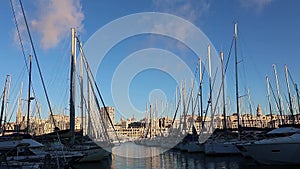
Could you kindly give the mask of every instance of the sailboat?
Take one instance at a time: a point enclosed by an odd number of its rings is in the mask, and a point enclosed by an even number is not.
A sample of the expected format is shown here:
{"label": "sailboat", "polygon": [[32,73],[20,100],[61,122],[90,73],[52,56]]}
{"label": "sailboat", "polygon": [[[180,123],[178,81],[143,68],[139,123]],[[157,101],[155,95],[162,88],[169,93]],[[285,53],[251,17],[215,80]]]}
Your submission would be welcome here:
{"label": "sailboat", "polygon": [[237,56],[237,22],[234,26],[234,32],[235,52],[235,62],[236,82],[236,91],[237,111],[238,135],[237,138],[234,132],[233,134],[231,131],[227,130],[226,122],[225,103],[224,82],[224,67],[223,54],[221,51],[220,58],[221,56],[222,66],[222,72],[223,102],[223,109],[224,123],[223,131],[219,132],[215,131],[210,138],[211,139],[208,139],[204,145],[204,150],[205,154],[209,155],[230,154],[240,154],[240,152],[236,146],[235,144],[240,140],[240,126],[239,107],[238,84],[238,80],[237,63],[238,65]]}
{"label": "sailboat", "polygon": [[[80,74],[81,106],[83,110],[83,102],[82,71],[84,65],[87,72],[87,78],[88,100],[87,106],[88,108],[88,126],[87,132],[85,137],[83,134],[83,126],[80,133],[81,134],[81,139],[78,144],[74,144],[72,147],[72,150],[82,152],[84,155],[84,157],[78,161],[81,162],[92,162],[99,161],[104,159],[111,160],[111,155],[113,144],[109,138],[108,131],[108,125],[103,121],[108,120],[112,127],[113,131],[115,131],[114,127],[110,118],[107,108],[104,104],[102,97],[96,84],[93,76],[89,69],[89,66],[83,52],[82,46],[75,34],[75,30],[76,29],[72,28],[72,47],[71,56],[73,61],[71,61],[71,65],[73,72],[71,72],[71,76],[74,76],[73,80],[75,81],[75,65],[76,51],[75,46],[77,41],[80,53],[80,62],[81,66]],[[72,98],[75,99],[71,93],[75,91],[74,81],[73,83],[72,81],[70,86],[72,90],[70,94],[70,106],[74,106],[71,110],[75,110],[74,104],[71,104],[72,102],[75,103],[75,100],[71,100]],[[105,118],[101,113],[100,106],[95,92],[95,88],[97,90],[103,105],[104,114]],[[91,99],[92,98],[98,110],[93,110],[91,104]],[[71,114],[72,112],[70,111],[70,122],[75,120],[75,116]],[[75,126],[71,125],[71,132],[75,132],[74,131]],[[92,86],[92,80],[95,83]],[[83,116],[83,111],[80,115]],[[90,96],[90,92],[92,93]],[[116,134],[117,140],[118,138]],[[100,119],[100,121],[97,120]]]}

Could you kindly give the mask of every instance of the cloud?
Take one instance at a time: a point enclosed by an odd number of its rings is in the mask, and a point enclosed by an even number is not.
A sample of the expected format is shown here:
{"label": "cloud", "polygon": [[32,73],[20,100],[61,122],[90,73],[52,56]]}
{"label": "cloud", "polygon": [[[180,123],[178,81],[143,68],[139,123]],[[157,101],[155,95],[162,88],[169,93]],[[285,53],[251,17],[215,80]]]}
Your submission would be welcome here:
{"label": "cloud", "polygon": [[254,9],[258,12],[260,12],[269,4],[274,0],[239,0],[239,2],[241,6],[241,7],[245,8],[249,8]]}
{"label": "cloud", "polygon": [[[175,15],[189,21],[195,25],[199,24],[203,24],[202,18],[207,14],[208,14],[211,6],[211,0],[152,0],[153,4],[153,10],[159,12],[163,12]],[[178,20],[167,20],[161,24],[155,25],[154,29],[158,32],[172,32],[178,38],[182,40],[193,39],[193,32],[190,32],[191,29],[189,24],[183,24],[178,27]],[[180,51],[182,56],[185,56],[188,49],[182,43],[170,41],[165,45],[174,47]]]}
{"label": "cloud", "polygon": [[38,32],[41,36],[41,44],[44,49],[54,48],[63,38],[69,35],[70,29],[71,27],[75,27],[77,31],[82,31],[84,27],[83,23],[84,15],[82,11],[82,7],[80,1],[81,0],[54,0],[46,1],[42,1],[37,2],[38,4],[38,14],[36,19],[31,20],[31,24],[34,30]]}
{"label": "cloud", "polygon": [[209,11],[210,7],[210,0],[192,0],[188,1],[184,0],[153,0],[154,10],[161,12],[164,12],[176,15],[185,19],[189,20],[190,22],[194,22],[197,20]]}
{"label": "cloud", "polygon": [[18,31],[16,26],[15,30],[14,28],[13,39],[15,44],[19,47],[19,44],[21,47],[20,40],[21,40],[23,47],[23,48],[25,52],[29,50],[30,48],[30,44],[27,38],[27,31],[22,12],[21,7],[18,1],[17,0],[13,0],[12,3],[15,16],[15,18],[13,18],[13,22],[15,22],[15,19],[18,24]]}

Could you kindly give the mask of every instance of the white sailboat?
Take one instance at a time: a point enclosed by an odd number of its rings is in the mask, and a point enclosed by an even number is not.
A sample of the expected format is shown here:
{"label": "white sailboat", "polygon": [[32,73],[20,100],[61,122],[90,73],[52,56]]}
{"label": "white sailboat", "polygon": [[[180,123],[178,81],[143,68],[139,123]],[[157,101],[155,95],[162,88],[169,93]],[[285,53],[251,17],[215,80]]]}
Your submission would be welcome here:
{"label": "white sailboat", "polygon": [[[234,26],[234,32],[235,52],[235,61],[236,91],[237,112],[238,133],[238,137],[236,138],[228,138],[227,136],[229,132],[229,131],[226,130],[226,118],[225,107],[225,102],[224,95],[225,97],[224,90],[224,68],[223,53],[220,54],[220,55],[222,62],[222,77],[223,97],[224,125],[224,129],[225,131],[218,136],[219,137],[209,139],[204,145],[204,150],[205,154],[211,155],[228,154],[240,154],[240,150],[236,147],[236,143],[240,140],[240,136],[239,109],[239,103],[238,84],[238,80],[237,63],[238,65],[237,56],[237,22]],[[209,57],[210,59],[210,54]]]}
{"label": "white sailboat", "polygon": [[[92,162],[99,161],[104,159],[108,159],[111,157],[111,153],[113,144],[109,140],[107,131],[106,126],[103,121],[104,119],[100,113],[100,109],[99,105],[98,100],[94,100],[97,106],[98,111],[94,111],[91,107],[90,99],[92,98],[89,93],[91,89],[91,92],[95,99],[96,98],[94,88],[91,81],[93,77],[88,67],[89,67],[82,50],[82,45],[78,42],[79,49],[80,53],[80,69],[81,105],[81,109],[83,109],[83,92],[82,81],[83,79],[82,74],[83,64],[87,72],[87,76],[88,85],[87,83],[88,93],[88,106],[87,104],[88,110],[88,129],[86,133],[91,140],[84,140],[82,137],[82,142],[79,144],[73,144],[72,151],[76,152],[80,152],[84,155],[82,159],[79,160],[79,162]],[[71,87],[70,98],[70,123],[70,129],[73,136],[74,137],[75,119],[75,105],[74,107],[75,100],[74,96],[75,88],[75,69],[76,49],[76,45],[78,40],[75,34],[75,30],[73,27],[71,30],[71,43],[72,41],[71,50],[71,79],[72,79],[70,87]],[[83,110],[81,110],[81,116],[83,116]],[[107,112],[105,105],[104,107],[105,111]],[[70,140],[74,142],[74,138],[73,139]]]}

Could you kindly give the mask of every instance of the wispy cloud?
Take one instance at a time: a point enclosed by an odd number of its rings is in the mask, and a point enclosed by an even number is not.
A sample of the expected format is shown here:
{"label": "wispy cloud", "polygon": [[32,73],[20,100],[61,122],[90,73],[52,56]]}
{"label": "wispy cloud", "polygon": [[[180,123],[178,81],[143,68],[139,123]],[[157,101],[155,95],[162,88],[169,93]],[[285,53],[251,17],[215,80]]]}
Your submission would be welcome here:
{"label": "wispy cloud", "polygon": [[210,7],[210,0],[188,0],[190,1],[182,0],[153,0],[154,9],[157,11],[162,12],[173,14],[193,22],[199,19],[209,11]]}
{"label": "wispy cloud", "polygon": [[246,8],[253,9],[257,12],[260,13],[266,6],[270,4],[273,0],[239,0],[239,2],[241,6],[241,7]]}
{"label": "wispy cloud", "polygon": [[68,36],[71,27],[75,27],[78,31],[82,31],[84,27],[83,24],[84,15],[82,11],[82,7],[80,1],[81,0],[52,0],[48,1],[37,2],[39,10],[36,19],[31,20],[31,24],[34,30],[41,34],[41,44],[44,49],[55,47],[63,38],[63,37]]}
{"label": "wispy cloud", "polygon": [[[14,22],[16,21],[18,24],[16,28],[14,30],[13,39],[14,37],[14,42],[18,47],[20,44],[20,40],[21,40],[23,47],[23,48],[25,51],[25,52],[29,50],[30,49],[29,42],[27,38],[26,26],[24,20],[24,18],[22,12],[21,7],[18,1],[17,0],[13,0],[12,3],[15,16],[15,18],[13,18]],[[17,29],[18,27],[18,31]]]}
{"label": "wispy cloud", "polygon": [[[187,20],[195,25],[203,24],[203,17],[209,13],[211,5],[211,0],[152,0],[153,4],[153,10],[159,12],[163,12],[175,15],[184,19]],[[158,25],[155,25],[154,29],[159,32],[173,32],[174,36],[182,40],[192,39],[193,35],[194,36],[191,28],[189,24],[182,24],[178,27],[178,21],[176,20],[169,20],[167,21],[162,23]],[[175,42],[170,41],[167,45],[172,46],[176,48],[181,52],[182,56],[185,56],[186,50],[188,50],[184,45],[178,42],[173,43]]]}

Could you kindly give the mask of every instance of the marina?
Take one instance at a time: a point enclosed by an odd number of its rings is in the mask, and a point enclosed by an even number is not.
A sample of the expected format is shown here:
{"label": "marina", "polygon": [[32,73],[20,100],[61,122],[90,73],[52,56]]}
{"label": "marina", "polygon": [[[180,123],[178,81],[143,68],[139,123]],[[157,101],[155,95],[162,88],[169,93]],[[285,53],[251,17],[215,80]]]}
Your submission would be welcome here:
{"label": "marina", "polygon": [[[55,169],[60,168],[84,169],[91,168],[132,169],[176,168],[197,169],[239,169],[300,168],[300,94],[298,90],[298,74],[292,63],[284,64],[282,69],[277,67],[280,63],[271,63],[267,66],[273,74],[263,74],[263,81],[250,80],[245,76],[253,69],[246,69],[244,51],[243,28],[236,20],[231,26],[231,31],[226,33],[230,38],[224,38],[225,47],[216,48],[201,30],[191,22],[175,15],[157,12],[145,12],[124,16],[109,23],[97,31],[87,40],[79,25],[67,24],[59,36],[66,37],[62,50],[61,61],[53,64],[59,69],[51,68],[44,62],[51,61],[40,56],[50,51],[43,49],[51,37],[46,40],[35,41],[37,28],[40,20],[29,19],[33,16],[26,13],[33,7],[23,6],[22,0],[9,0],[16,31],[15,39],[21,47],[16,55],[23,55],[23,69],[16,67],[21,72],[18,78],[10,75],[8,67],[3,83],[3,89],[0,98],[0,169],[19,168]],[[71,14],[78,9],[78,16],[72,15],[64,19],[61,23],[43,26],[48,34],[49,29],[78,17],[83,20],[80,1],[64,1],[65,5],[53,0],[49,6],[64,13],[68,6],[72,6]],[[141,34],[150,34],[155,42],[158,35],[164,37],[155,43],[142,39]],[[49,15],[57,21],[62,15],[56,17],[56,11],[51,11]],[[144,44],[156,46],[145,49],[134,48]],[[174,49],[175,53],[157,48],[161,46]],[[127,44],[132,38],[137,38],[136,45]],[[183,28],[185,36],[179,35],[177,28]],[[160,29],[168,24],[172,25],[173,29]],[[174,39],[181,43],[170,46]],[[147,69],[161,74],[148,74]],[[115,55],[105,60],[104,56],[111,54]],[[110,51],[118,48],[118,55]],[[254,82],[264,86],[259,88],[253,84]],[[123,56],[131,48],[130,54]],[[124,29],[130,24],[130,29]],[[42,73],[46,69],[48,73]]]}
{"label": "marina", "polygon": [[[295,169],[298,167],[289,165],[285,166],[283,165],[277,166],[279,165],[270,165],[266,166],[257,164],[253,159],[249,158],[244,158],[240,155],[222,156],[208,156],[202,153],[192,153],[184,152],[177,150],[169,150],[161,154],[156,156],[145,158],[130,158],[119,156],[114,156],[112,163],[108,168],[118,169],[135,168],[142,168],[149,169],[160,168],[164,169],[171,168],[180,168],[203,169],[212,169],[216,168],[231,169],[254,169],[252,168],[261,169],[281,169],[288,168]],[[100,168],[107,165],[99,163],[91,163],[89,164],[84,164],[76,167],[81,168],[88,167],[92,169]],[[129,153],[132,149],[133,143],[129,143],[128,148],[130,148]],[[154,147],[152,151],[160,151],[158,147]]]}

